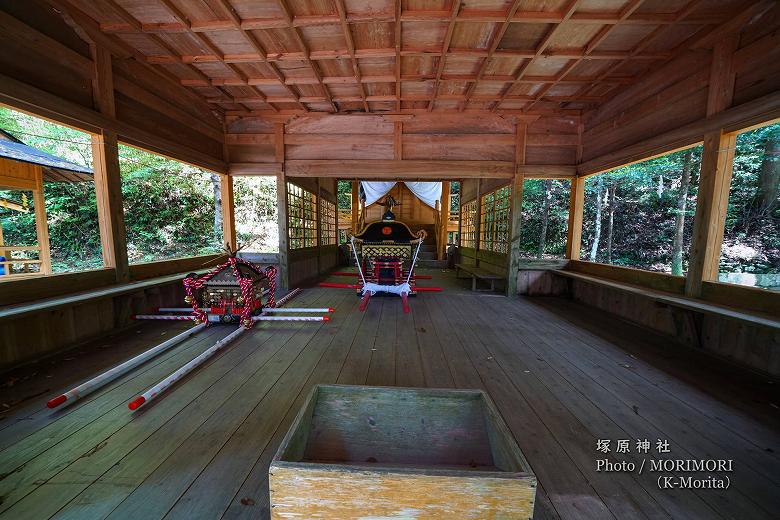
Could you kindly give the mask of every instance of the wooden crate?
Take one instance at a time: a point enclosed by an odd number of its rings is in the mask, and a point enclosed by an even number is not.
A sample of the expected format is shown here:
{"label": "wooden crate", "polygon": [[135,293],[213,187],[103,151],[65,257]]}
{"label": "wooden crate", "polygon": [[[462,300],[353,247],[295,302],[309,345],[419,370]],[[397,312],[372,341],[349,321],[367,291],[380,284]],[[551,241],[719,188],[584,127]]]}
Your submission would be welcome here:
{"label": "wooden crate", "polygon": [[313,391],[282,443],[270,466],[269,477],[272,518],[325,518],[338,519],[367,518],[414,518],[532,518],[536,479],[501,417],[486,394],[478,390],[425,389],[331,385],[318,385]]}

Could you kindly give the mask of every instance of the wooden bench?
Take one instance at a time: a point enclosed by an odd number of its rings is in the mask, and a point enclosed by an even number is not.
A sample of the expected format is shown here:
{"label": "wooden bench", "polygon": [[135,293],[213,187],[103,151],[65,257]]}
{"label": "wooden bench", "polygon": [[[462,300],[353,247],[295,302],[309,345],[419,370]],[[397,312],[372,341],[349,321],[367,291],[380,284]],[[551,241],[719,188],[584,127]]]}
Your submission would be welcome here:
{"label": "wooden bench", "polygon": [[459,275],[461,270],[469,274],[472,280],[472,291],[478,291],[477,286],[477,279],[482,280],[490,283],[490,287],[489,291],[495,291],[495,281],[505,281],[507,276],[502,276],[476,266],[465,264],[455,264],[456,272],[456,278],[461,278]]}
{"label": "wooden bench", "polygon": [[763,315],[759,313],[751,313],[721,305],[713,304],[698,300],[661,291],[646,288],[567,270],[550,270],[553,274],[571,279],[603,286],[649,298],[660,304],[683,309],[689,312],[715,315],[719,317],[740,321],[752,325],[757,325],[771,328],[775,330],[780,330],[780,321],[768,315]]}

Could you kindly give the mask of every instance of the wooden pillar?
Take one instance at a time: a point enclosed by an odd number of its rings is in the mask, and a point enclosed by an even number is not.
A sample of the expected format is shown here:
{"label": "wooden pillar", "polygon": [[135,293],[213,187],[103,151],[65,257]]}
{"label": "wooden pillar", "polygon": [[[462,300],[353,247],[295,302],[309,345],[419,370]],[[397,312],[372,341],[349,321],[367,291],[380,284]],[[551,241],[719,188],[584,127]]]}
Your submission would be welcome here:
{"label": "wooden pillar", "polygon": [[100,136],[92,136],[93,166],[101,241],[104,265],[116,269],[116,282],[121,283],[129,281],[129,264],[127,254],[126,236],[121,189],[121,180],[118,156],[118,144],[116,134],[111,132],[103,132]]}
{"label": "wooden pillar", "polygon": [[285,290],[289,288],[288,254],[289,250],[288,227],[287,190],[284,164],[285,156],[284,133],[284,123],[275,123],[275,160],[281,164],[281,172],[277,174],[277,199],[278,217],[279,251],[278,258],[279,262],[278,266],[279,272],[279,288]]}
{"label": "wooden pillar", "polygon": [[278,260],[279,258],[279,288],[285,290],[289,288],[288,269],[288,253],[289,249],[288,230],[287,205],[287,190],[284,170],[277,175],[277,197],[278,219],[279,247]]}
{"label": "wooden pillar", "polygon": [[476,203],[475,220],[474,224],[475,234],[474,246],[475,252],[475,265],[479,266],[479,254],[481,238],[481,215],[482,179],[478,179],[477,182]]}
{"label": "wooden pillar", "polygon": [[319,275],[322,271],[322,262],[321,258],[322,248],[322,224],[321,220],[322,190],[319,177],[316,180],[316,203],[314,207],[315,211],[315,226],[317,238],[316,237],[317,259],[317,274]]}
{"label": "wooden pillar", "polygon": [[351,181],[351,201],[352,223],[352,232],[355,233],[359,232],[359,221],[360,211],[359,204],[360,206],[359,193],[359,181]]}
{"label": "wooden pillar", "polygon": [[222,219],[223,239],[224,243],[230,247],[234,252],[237,248],[237,239],[235,223],[235,213],[233,183],[233,178],[228,175],[220,175],[220,190],[222,205]]}
{"label": "wooden pillar", "polygon": [[517,293],[517,279],[521,256],[520,243],[522,216],[522,206],[524,182],[524,175],[517,173],[517,167],[525,164],[527,133],[528,125],[526,121],[518,120],[516,128],[515,173],[513,177],[511,188],[509,243],[507,265],[507,282],[506,287],[508,297],[515,297]]}
{"label": "wooden pillar", "polygon": [[705,135],[702,156],[701,170],[694,221],[689,266],[686,281],[686,295],[696,297],[701,295],[702,282],[717,280],[719,263],[732,173],[736,135],[715,131]]}
{"label": "wooden pillar", "polygon": [[[115,279],[119,284],[130,280],[126,240],[126,233],[122,203],[121,182],[118,154],[118,142],[116,133],[105,131],[92,137],[93,167],[104,266],[115,268]],[[104,49],[93,45],[91,49],[95,68],[95,74],[93,80],[93,94],[95,105],[104,116],[115,117],[115,109],[111,57],[110,53]]]}
{"label": "wooden pillar", "polygon": [[462,247],[462,237],[463,205],[463,179],[459,179],[458,208],[458,239],[457,243],[458,247]]}
{"label": "wooden pillar", "polygon": [[520,238],[522,222],[522,206],[524,183],[524,175],[516,173],[513,178],[511,190],[510,223],[509,237],[510,235],[509,252],[507,263],[507,296],[512,297],[517,296],[517,279],[521,256],[520,245]]}
{"label": "wooden pillar", "polygon": [[41,274],[47,275],[52,273],[51,264],[50,244],[43,186],[43,176],[41,166],[35,166],[35,180],[36,186],[33,191],[33,195],[37,241],[39,249],[40,269]]}
{"label": "wooden pillar", "polygon": [[[689,266],[686,279],[686,295],[693,297],[700,297],[703,282],[717,280],[719,263],[732,173],[736,138],[736,134],[724,134],[721,129],[705,134],[690,254]],[[732,64],[733,54],[737,47],[738,38],[735,34],[722,39],[714,45],[709,85],[707,108],[707,117],[711,116],[728,108],[732,104],[735,75]]]}
{"label": "wooden pillar", "polygon": [[441,210],[441,230],[440,235],[437,239],[438,247],[438,259],[443,261],[446,257],[448,229],[450,206],[450,181],[442,181]]}
{"label": "wooden pillar", "polygon": [[584,206],[584,195],[585,177],[576,177],[571,180],[570,193],[570,198],[566,250],[566,258],[573,260],[579,260],[581,247],[583,214]]}

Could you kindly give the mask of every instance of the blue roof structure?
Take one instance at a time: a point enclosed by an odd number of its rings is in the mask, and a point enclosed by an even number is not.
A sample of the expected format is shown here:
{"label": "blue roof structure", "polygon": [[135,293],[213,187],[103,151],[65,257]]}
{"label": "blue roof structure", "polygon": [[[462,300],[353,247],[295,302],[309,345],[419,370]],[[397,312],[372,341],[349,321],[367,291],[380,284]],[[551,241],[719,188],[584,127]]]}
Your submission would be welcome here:
{"label": "blue roof structure", "polygon": [[44,167],[44,180],[58,182],[76,182],[93,180],[91,168],[74,163],[25,144],[8,132],[0,130],[0,157],[27,163],[37,164]]}

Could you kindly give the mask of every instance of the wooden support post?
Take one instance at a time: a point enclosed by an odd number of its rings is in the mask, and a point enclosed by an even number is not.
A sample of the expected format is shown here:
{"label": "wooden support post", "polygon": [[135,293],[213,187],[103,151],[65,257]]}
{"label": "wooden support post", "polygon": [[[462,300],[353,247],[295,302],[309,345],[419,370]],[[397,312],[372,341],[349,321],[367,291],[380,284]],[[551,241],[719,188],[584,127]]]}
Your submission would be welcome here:
{"label": "wooden support post", "polygon": [[520,237],[522,222],[522,206],[524,182],[525,178],[522,174],[516,174],[513,179],[511,190],[510,223],[510,230],[509,256],[507,262],[507,285],[506,283],[507,296],[512,297],[517,296],[517,280],[521,256],[520,245]]}
{"label": "wooden support post", "polygon": [[477,182],[476,205],[476,209],[474,217],[475,238],[474,242],[475,256],[475,266],[479,266],[479,257],[478,253],[480,249],[481,235],[481,215],[482,179],[478,179]]}
{"label": "wooden support post", "polygon": [[287,190],[285,175],[284,170],[277,175],[277,197],[278,219],[279,247],[278,257],[279,261],[278,269],[279,273],[279,280],[278,287],[285,290],[289,288],[288,269],[288,254],[289,250],[288,229]]}
{"label": "wooden support post", "polygon": [[507,266],[507,282],[506,287],[508,297],[515,297],[517,293],[517,279],[521,255],[520,246],[520,239],[522,220],[522,206],[524,182],[524,175],[517,173],[517,167],[526,164],[526,153],[527,131],[528,125],[526,121],[518,120],[516,124],[515,159],[515,171],[511,187],[509,243]]}
{"label": "wooden support post", "polygon": [[686,295],[693,297],[701,296],[702,281],[717,280],[718,271],[733,164],[736,135],[712,132],[705,135],[700,176],[690,254],[689,266],[686,281]]}
{"label": "wooden support post", "polygon": [[220,190],[222,205],[222,218],[223,240],[234,252],[237,248],[237,239],[235,221],[234,190],[233,192],[233,178],[228,175],[220,175]]}
{"label": "wooden support post", "polygon": [[126,237],[121,189],[121,179],[119,165],[117,135],[112,132],[103,132],[101,136],[92,136],[93,166],[101,241],[104,265],[115,269],[117,283],[124,283],[129,281],[129,263],[127,255]]}
{"label": "wooden support post", "polygon": [[463,205],[463,179],[459,179],[458,206],[458,239],[457,244],[460,248],[462,244],[462,237]]}
{"label": "wooden support post", "polygon": [[7,257],[7,253],[6,250],[1,247],[5,244],[4,243],[3,230],[2,221],[0,221],[0,256]]}
{"label": "wooden support post", "polygon": [[403,137],[403,121],[394,121],[394,160],[403,160],[403,147],[402,143]]}
{"label": "wooden support post", "polygon": [[446,257],[447,245],[448,229],[450,206],[450,182],[446,180],[442,182],[441,209],[441,231],[439,237],[437,237],[438,251],[438,259],[443,261]]}
{"label": "wooden support post", "polygon": [[51,263],[50,244],[43,186],[43,176],[41,166],[35,166],[35,177],[36,187],[33,191],[33,197],[35,213],[36,235],[39,249],[40,269],[40,273],[46,275],[51,274]]}
{"label": "wooden support post", "polygon": [[352,223],[352,232],[357,233],[360,231],[359,226],[360,206],[359,193],[359,181],[352,181],[351,184],[351,201]]}
{"label": "wooden support post", "polygon": [[322,190],[319,177],[316,180],[316,199],[314,207],[315,213],[314,218],[315,216],[316,241],[317,258],[317,274],[319,275],[322,271],[322,261],[321,257],[322,249],[322,228],[321,223]]}
{"label": "wooden support post", "polygon": [[566,249],[566,258],[573,260],[579,260],[581,247],[584,203],[584,193],[585,177],[576,177],[571,180],[570,195],[570,200]]}
{"label": "wooden support post", "polygon": [[[701,295],[702,283],[706,281],[717,280],[720,255],[724,230],[729,191],[731,182],[736,138],[736,134],[724,134],[721,129],[705,134],[697,199],[690,253],[689,267],[686,278],[686,296],[697,297]],[[733,34],[722,39],[714,45],[709,85],[707,108],[707,117],[711,116],[728,108],[732,104],[735,75],[732,64],[734,52],[738,44],[738,36]]]}
{"label": "wooden support post", "polygon": [[[92,136],[93,167],[103,259],[104,265],[115,269],[115,278],[118,283],[128,282],[130,278],[121,188],[121,179],[118,154],[117,133],[104,130],[101,134]],[[115,117],[115,109],[111,54],[101,47],[92,44],[91,48],[95,69],[93,81],[93,96],[95,105],[104,116]]]}
{"label": "wooden support post", "polygon": [[279,251],[278,258],[279,262],[278,269],[279,276],[278,287],[285,290],[289,288],[289,281],[288,258],[289,248],[288,225],[287,192],[287,185],[285,173],[285,164],[284,123],[275,123],[275,158],[277,162],[281,164],[281,172],[277,174],[277,204],[279,243]]}

